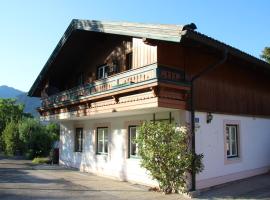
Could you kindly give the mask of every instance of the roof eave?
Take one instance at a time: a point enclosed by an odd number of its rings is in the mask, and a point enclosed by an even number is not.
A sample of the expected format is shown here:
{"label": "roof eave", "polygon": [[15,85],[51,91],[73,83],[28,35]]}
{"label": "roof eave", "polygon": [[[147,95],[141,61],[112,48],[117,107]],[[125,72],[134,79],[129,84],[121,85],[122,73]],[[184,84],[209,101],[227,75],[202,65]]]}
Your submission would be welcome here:
{"label": "roof eave", "polygon": [[270,70],[270,64],[260,59],[253,56],[238,49],[219,41],[209,37],[205,35],[195,31],[189,30],[183,31],[182,36],[182,37],[189,38],[196,41],[212,47],[216,49],[222,50],[227,49],[230,54],[234,56],[242,58],[249,62],[250,62],[265,68],[265,69]]}

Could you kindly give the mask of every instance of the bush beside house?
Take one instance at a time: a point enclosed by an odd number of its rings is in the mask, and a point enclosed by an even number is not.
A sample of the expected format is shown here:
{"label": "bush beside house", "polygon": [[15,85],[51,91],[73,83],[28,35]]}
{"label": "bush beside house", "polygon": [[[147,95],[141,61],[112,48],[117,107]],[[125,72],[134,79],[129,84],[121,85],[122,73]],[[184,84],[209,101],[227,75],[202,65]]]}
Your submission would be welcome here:
{"label": "bush beside house", "polygon": [[196,173],[197,173],[203,170],[203,166],[202,161],[203,155],[193,154],[190,149],[190,133],[187,127],[176,127],[172,124],[159,122],[145,122],[139,129],[139,133],[136,141],[138,142],[139,154],[141,158],[141,166],[147,169],[150,173],[153,178],[158,181],[160,189],[165,193],[179,192],[179,190],[185,190],[186,189],[187,174],[191,172],[192,166],[193,161],[195,161],[195,169]]}

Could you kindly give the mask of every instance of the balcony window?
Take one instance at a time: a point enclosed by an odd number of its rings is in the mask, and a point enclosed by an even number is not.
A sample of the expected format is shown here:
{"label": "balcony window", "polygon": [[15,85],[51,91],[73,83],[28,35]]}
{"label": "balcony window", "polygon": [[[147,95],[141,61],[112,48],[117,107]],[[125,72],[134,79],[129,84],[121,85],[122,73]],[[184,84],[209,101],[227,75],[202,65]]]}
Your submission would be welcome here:
{"label": "balcony window", "polygon": [[99,66],[97,72],[97,79],[103,79],[108,77],[109,70],[109,66],[105,65],[101,65],[103,66]]}
{"label": "balcony window", "polygon": [[84,83],[84,78],[83,73],[80,73],[78,77],[78,85],[83,85]]}
{"label": "balcony window", "polygon": [[128,70],[132,69],[132,52],[128,53],[126,55],[126,70]]}

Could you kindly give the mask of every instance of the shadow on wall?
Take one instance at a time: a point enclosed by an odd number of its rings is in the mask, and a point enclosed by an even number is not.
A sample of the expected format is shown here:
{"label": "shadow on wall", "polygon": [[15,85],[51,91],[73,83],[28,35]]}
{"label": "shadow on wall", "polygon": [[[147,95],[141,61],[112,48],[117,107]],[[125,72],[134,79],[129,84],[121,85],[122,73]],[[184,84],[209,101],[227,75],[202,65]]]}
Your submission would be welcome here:
{"label": "shadow on wall", "polygon": [[[98,163],[103,159],[97,159],[97,157],[95,149],[95,144],[92,144],[96,141],[92,139],[95,133],[92,129],[91,132],[86,132],[89,130],[84,130],[83,139],[83,151],[81,152],[75,152],[74,149],[74,130],[73,124],[69,126],[67,126],[67,125],[62,127],[63,129],[61,137],[62,141],[62,147],[60,157],[66,166],[75,168],[79,169],[83,171],[90,171],[87,169],[90,169],[94,171],[99,171],[104,169],[99,167],[98,168]],[[105,163],[108,160],[104,160]]]}
{"label": "shadow on wall", "polygon": [[81,159],[82,153],[74,151],[74,136],[73,124],[68,124],[70,125],[60,125],[62,126],[61,135],[61,145],[60,158],[68,167],[79,168],[81,163]]}
{"label": "shadow on wall", "polygon": [[[122,135],[126,133],[122,129],[114,130],[109,138],[109,155],[107,156],[100,155],[96,155],[95,142],[95,130],[84,130],[83,147],[83,152],[74,152],[74,136],[73,125],[62,125],[61,140],[64,145],[61,144],[60,158],[66,166],[70,167],[77,168],[83,171],[102,172],[106,169],[106,174],[120,178],[120,180],[127,181],[126,150],[126,143],[124,135]],[[115,143],[116,140],[113,140],[113,137],[123,137],[120,149]],[[111,162],[113,157],[117,156],[118,164],[117,161]],[[111,154],[112,152],[121,153],[118,155]]]}
{"label": "shadow on wall", "polygon": [[[127,144],[126,140],[127,138],[127,134],[126,131],[124,131],[121,133],[119,134],[123,134],[124,138],[123,136],[124,139],[122,141],[121,153],[122,153],[123,160],[121,168],[120,175],[121,180],[127,181],[127,155],[126,153],[128,149],[127,148]],[[125,133],[126,135],[124,135]]]}

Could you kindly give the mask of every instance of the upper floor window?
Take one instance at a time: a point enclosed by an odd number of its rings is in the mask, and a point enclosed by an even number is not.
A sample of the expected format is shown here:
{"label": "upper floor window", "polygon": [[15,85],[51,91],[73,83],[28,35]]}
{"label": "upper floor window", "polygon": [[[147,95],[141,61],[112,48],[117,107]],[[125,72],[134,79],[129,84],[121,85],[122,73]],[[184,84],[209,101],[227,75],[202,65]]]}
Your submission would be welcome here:
{"label": "upper floor window", "polygon": [[239,157],[239,140],[238,125],[236,124],[226,124],[226,148],[227,158],[232,158]]}
{"label": "upper floor window", "polygon": [[132,69],[132,52],[128,53],[126,55],[126,70],[128,70]]}
{"label": "upper floor window", "polygon": [[84,78],[83,73],[80,73],[78,76],[78,85],[83,85],[84,83]]}
{"label": "upper floor window", "polygon": [[77,152],[82,152],[83,146],[83,128],[76,128],[75,133],[75,141],[74,139],[75,143],[75,146],[74,151]]}
{"label": "upper floor window", "polygon": [[109,66],[105,65],[101,65],[103,66],[99,66],[97,72],[97,79],[103,79],[108,77],[109,71]]}
{"label": "upper floor window", "polygon": [[129,126],[128,140],[129,152],[129,157],[138,157],[138,145],[135,141],[136,137],[137,139],[138,131],[138,127],[136,126]]}

